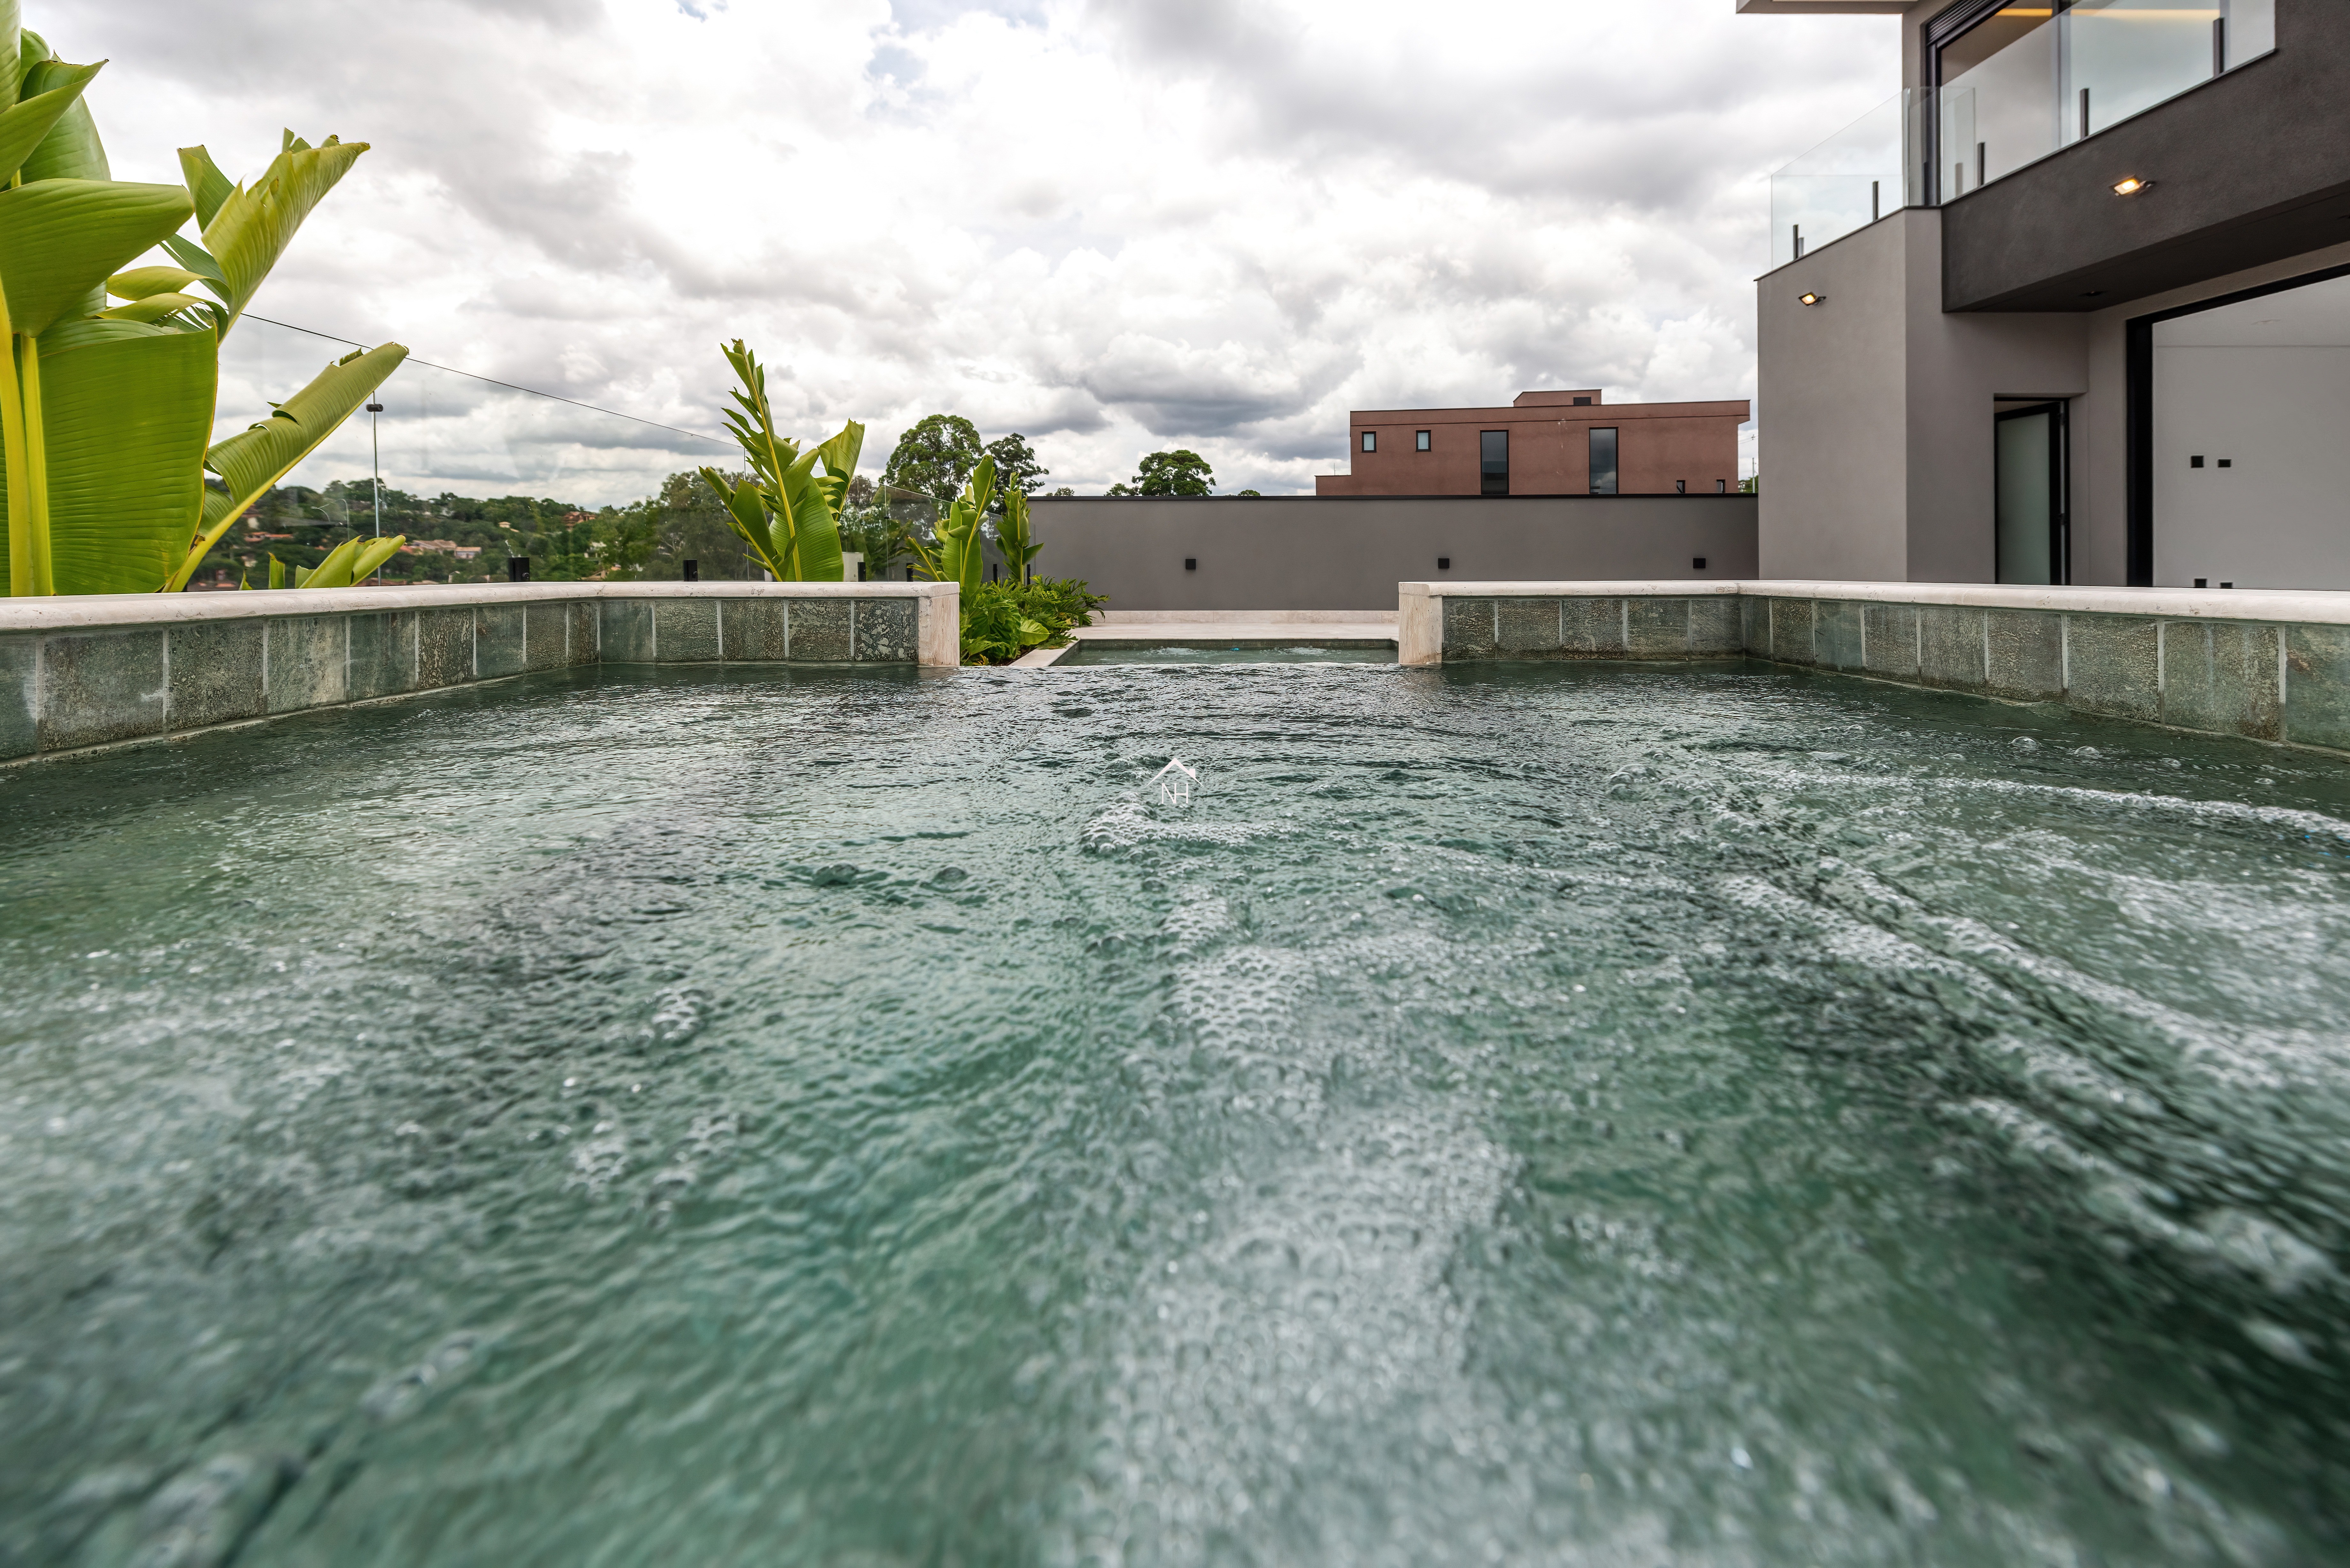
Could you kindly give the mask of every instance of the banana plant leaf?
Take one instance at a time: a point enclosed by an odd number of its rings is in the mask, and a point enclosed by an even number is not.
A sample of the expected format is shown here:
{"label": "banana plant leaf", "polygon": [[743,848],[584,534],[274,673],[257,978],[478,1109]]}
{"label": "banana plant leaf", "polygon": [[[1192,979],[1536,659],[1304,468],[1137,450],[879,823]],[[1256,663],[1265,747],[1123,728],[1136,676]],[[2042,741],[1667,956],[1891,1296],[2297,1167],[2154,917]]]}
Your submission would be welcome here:
{"label": "banana plant leaf", "polygon": [[404,360],[409,349],[396,343],[342,357],[275,410],[269,418],[213,446],[203,455],[202,465],[225,481],[225,490],[204,487],[201,534],[162,586],[164,591],[182,590],[218,540],[246,510],[338,428]]}
{"label": "banana plant leaf", "polygon": [[[192,211],[201,213],[202,247],[184,241],[168,247],[177,259],[217,289],[233,326],[290,243],[304,220],[370,145],[364,142],[343,143],[332,136],[315,147],[286,131],[283,150],[251,188],[230,184],[203,146],[180,150]],[[192,251],[212,265],[200,267],[189,257]]]}
{"label": "banana plant leaf", "polygon": [[[105,62],[93,65],[66,67],[61,74],[52,73],[53,85],[0,111],[0,184],[17,172],[57,123],[78,102],[84,89]],[[14,82],[16,73],[11,71],[7,79]]]}
{"label": "banana plant leaf", "polygon": [[[78,99],[65,109],[24,162],[18,173],[25,183],[51,179],[110,180],[111,174],[101,140],[86,101]],[[56,59],[45,40],[28,29],[18,33],[22,76],[18,101],[28,100],[67,84],[78,67]]]}
{"label": "banana plant leaf", "polygon": [[[315,569],[294,568],[291,587],[307,588],[349,587],[363,582],[407,544],[405,535],[380,539],[353,538],[334,548]],[[287,587],[284,565],[271,555],[270,588]]]}
{"label": "banana plant leaf", "polygon": [[[217,346],[210,332],[186,332],[120,323],[112,333],[81,335],[76,347],[51,353],[45,340],[35,352],[46,460],[48,581],[29,591],[72,594],[152,591],[183,556],[201,514],[203,450],[213,419]],[[11,536],[9,588],[14,589],[17,553]]]}
{"label": "banana plant leaf", "polygon": [[998,526],[998,542],[1015,583],[1026,580],[1031,564],[1042,548],[1033,541],[1028,498],[1017,487],[1006,487],[1003,497],[1003,513]]}
{"label": "banana plant leaf", "polygon": [[60,178],[31,182],[0,192],[0,289],[5,289],[7,331],[36,336],[67,316],[93,314],[98,307],[79,308],[110,275],[178,228],[193,211],[185,191],[171,186]]}
{"label": "banana plant leaf", "polygon": [[197,275],[183,268],[161,265],[149,265],[119,273],[106,280],[106,291],[110,296],[135,302],[161,293],[184,291],[187,286],[200,280]]}

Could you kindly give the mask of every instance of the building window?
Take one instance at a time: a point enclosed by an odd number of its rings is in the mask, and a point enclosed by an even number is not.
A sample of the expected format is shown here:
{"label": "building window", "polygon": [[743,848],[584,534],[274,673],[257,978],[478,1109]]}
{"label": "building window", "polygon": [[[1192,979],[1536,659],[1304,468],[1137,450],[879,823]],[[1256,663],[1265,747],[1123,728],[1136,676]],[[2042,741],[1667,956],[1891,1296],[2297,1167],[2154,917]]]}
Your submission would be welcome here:
{"label": "building window", "polygon": [[1728,493],[1727,480],[1717,480],[1717,494],[1724,494]]}
{"label": "building window", "polygon": [[1615,428],[1592,428],[1589,432],[1589,452],[1590,493],[1596,494],[1615,494],[1618,493],[1618,431]]}
{"label": "building window", "polygon": [[1365,452],[1375,452],[1377,449],[1377,437],[1375,431],[1366,431],[1361,433],[1361,451]]}
{"label": "building window", "polygon": [[1508,432],[1504,431],[1484,431],[1480,435],[1481,459],[1481,494],[1488,496],[1505,496],[1509,494],[1509,468]]}
{"label": "building window", "polygon": [[1591,406],[1593,399],[1587,396],[1575,396],[1573,400],[1573,406]]}
{"label": "building window", "polygon": [[1688,494],[1688,481],[1682,480],[1676,482],[1676,493],[1679,494]]}
{"label": "building window", "polygon": [[1415,431],[1415,450],[1419,452],[1428,452],[1431,450],[1431,431],[1424,430]]}

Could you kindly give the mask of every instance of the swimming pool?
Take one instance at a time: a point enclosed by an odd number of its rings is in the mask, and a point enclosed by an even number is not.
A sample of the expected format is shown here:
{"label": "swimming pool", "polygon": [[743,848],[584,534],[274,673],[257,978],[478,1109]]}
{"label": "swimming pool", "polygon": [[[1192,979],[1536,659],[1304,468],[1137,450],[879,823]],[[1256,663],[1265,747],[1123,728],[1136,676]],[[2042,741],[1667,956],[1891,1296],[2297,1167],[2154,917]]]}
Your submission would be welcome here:
{"label": "swimming pool", "polygon": [[[2344,1251],[2350,770],[2334,760],[1754,664],[1700,667],[1120,668],[943,677],[714,668],[560,673],[2,774],[0,1075],[0,1560],[292,1563],[2316,1563],[2345,1548]],[[1147,781],[1175,753],[1201,770],[1190,808],[1157,805]]]}

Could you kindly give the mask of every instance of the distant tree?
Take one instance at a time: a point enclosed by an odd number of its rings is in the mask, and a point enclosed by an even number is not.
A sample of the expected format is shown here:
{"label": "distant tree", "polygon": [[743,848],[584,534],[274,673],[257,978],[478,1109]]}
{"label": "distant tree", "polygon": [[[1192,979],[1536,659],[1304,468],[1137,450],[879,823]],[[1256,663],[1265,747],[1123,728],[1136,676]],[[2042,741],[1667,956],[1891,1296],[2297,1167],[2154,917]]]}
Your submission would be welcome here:
{"label": "distant tree", "polygon": [[1240,497],[1261,497],[1262,493],[1253,488],[1247,488],[1235,493]]}
{"label": "distant tree", "polygon": [[1113,483],[1104,494],[1110,497],[1124,497],[1140,495],[1142,492],[1132,486],[1121,482]]}
{"label": "distant tree", "polygon": [[1202,496],[1211,494],[1214,478],[1210,463],[1194,452],[1180,449],[1152,453],[1143,458],[1134,482],[1134,493],[1148,496]]}
{"label": "distant tree", "polygon": [[602,576],[608,580],[640,580],[660,547],[660,510],[657,501],[647,499],[623,506],[606,506],[598,513],[589,548]]}
{"label": "distant tree", "polygon": [[[997,481],[1000,489],[1016,488],[1023,495],[1034,496],[1049,471],[1042,466],[1034,452],[1022,435],[1014,432],[987,444],[985,452],[995,459]],[[1000,499],[991,509],[999,515],[1002,510]]]}
{"label": "distant tree", "polygon": [[1057,488],[1050,493],[1053,497],[1074,497],[1076,493],[1072,487],[1065,485]]}
{"label": "distant tree", "polygon": [[845,496],[846,506],[851,510],[860,511],[875,504],[877,493],[875,482],[869,476],[860,473],[852,477]]}
{"label": "distant tree", "polygon": [[883,485],[922,494],[942,507],[962,491],[984,452],[978,431],[972,422],[953,414],[926,416],[905,432],[891,453],[882,477]]}

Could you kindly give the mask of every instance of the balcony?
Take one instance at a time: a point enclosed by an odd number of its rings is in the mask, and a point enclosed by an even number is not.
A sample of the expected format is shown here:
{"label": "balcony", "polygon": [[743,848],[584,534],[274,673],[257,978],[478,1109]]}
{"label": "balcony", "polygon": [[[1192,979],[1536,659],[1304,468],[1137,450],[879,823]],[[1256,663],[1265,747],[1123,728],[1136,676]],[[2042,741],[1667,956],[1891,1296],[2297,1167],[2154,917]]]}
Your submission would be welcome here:
{"label": "balcony", "polygon": [[1953,201],[2274,50],[2274,0],[2042,0],[2000,5],[1935,49],[1939,87],[1906,89],[1772,175],[1773,268],[1906,206],[1928,206]]}

